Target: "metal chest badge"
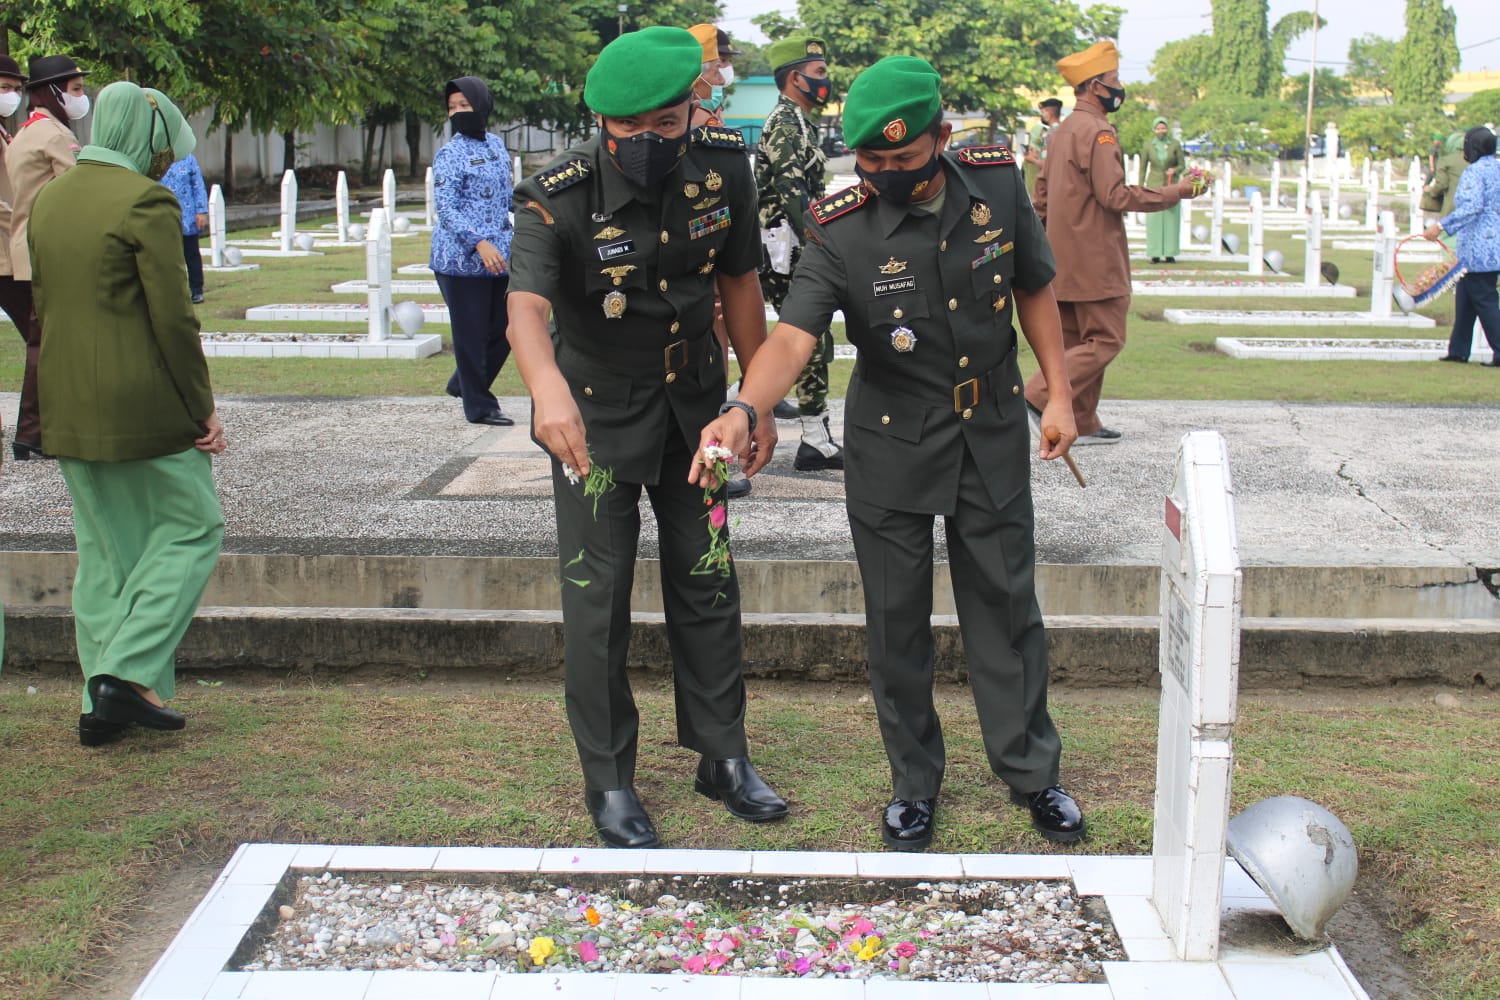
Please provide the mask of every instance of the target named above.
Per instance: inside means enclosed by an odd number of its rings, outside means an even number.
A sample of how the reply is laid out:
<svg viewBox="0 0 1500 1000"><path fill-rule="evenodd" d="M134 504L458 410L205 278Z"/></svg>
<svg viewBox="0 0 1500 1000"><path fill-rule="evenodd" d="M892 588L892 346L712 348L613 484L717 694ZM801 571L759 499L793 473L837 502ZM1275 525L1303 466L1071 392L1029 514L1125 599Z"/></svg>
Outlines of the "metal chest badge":
<svg viewBox="0 0 1500 1000"><path fill-rule="evenodd" d="M981 226L987 226L992 216L991 211L988 205L982 202L977 202L971 207L970 216L971 221L974 225Z"/></svg>
<svg viewBox="0 0 1500 1000"><path fill-rule="evenodd" d="M900 353L911 353L918 339L913 330L905 326L898 326L891 331L890 338L893 349Z"/></svg>
<svg viewBox="0 0 1500 1000"><path fill-rule="evenodd" d="M627 299L623 293L617 290L612 290L604 296L602 306L604 314L608 319L620 319L626 311Z"/></svg>
<svg viewBox="0 0 1500 1000"><path fill-rule="evenodd" d="M717 191L721 189L723 183L721 175L711 169L706 175L704 181L704 186L710 191Z"/></svg>

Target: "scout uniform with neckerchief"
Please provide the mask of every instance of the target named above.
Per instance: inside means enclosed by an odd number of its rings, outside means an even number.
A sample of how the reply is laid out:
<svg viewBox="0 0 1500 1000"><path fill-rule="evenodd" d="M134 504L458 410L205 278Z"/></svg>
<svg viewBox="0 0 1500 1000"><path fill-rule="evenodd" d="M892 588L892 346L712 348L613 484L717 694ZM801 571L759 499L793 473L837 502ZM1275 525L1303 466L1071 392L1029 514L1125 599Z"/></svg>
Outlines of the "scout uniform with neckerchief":
<svg viewBox="0 0 1500 1000"><path fill-rule="evenodd" d="M552 459L561 569L568 710L588 789L604 791L632 785L639 719L625 674L641 490L649 494L658 524L664 609L673 662L679 741L714 760L746 755L738 584L734 575L692 573L709 543L703 489L685 481L700 430L717 416L726 396L725 358L712 330L716 274L742 275L755 270L761 257L755 191L742 135L735 129L707 126L693 130L685 153L657 191L646 191L626 179L595 137L565 152L518 187L510 293L531 292L550 301L555 319L555 356L583 419L592 463L612 474L615 487L596 499L568 480L559 460ZM624 36L605 50L589 77L588 103L599 114L623 118L684 100L701 67L697 43L682 29L654 28ZM683 71L648 94L639 66L678 59ZM692 48L680 56L666 32L680 34ZM664 38L665 54L637 53Z"/></svg>
<svg viewBox="0 0 1500 1000"><path fill-rule="evenodd" d="M1043 625L1034 590L1034 551L1028 424L1017 361L1013 292L1043 290L1055 274L1052 255L1009 148L991 145L941 153L944 187L932 201L908 205L882 198L863 183L813 203L804 223L805 250L780 319L804 331L821 330L839 308L858 356L846 401L847 509L864 587L870 679L898 800L935 800L946 767L943 740L932 692L934 650L931 630L934 516L945 518L950 566L965 652L990 768L1014 790L1029 794L1058 781L1060 741L1046 708L1047 662ZM860 75L847 96L843 128L852 148L891 149L908 144L941 113L938 75L921 59L891 56Z"/></svg>

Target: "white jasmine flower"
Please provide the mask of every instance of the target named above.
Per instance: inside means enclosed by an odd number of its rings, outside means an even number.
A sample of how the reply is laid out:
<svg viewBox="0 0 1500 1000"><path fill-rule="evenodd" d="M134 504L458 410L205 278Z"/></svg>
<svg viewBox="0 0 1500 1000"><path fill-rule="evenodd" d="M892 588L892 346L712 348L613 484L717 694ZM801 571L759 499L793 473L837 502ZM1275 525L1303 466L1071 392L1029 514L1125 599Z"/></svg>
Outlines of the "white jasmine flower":
<svg viewBox="0 0 1500 1000"><path fill-rule="evenodd" d="M583 481L579 473L566 463L562 463L562 471L570 484L575 485Z"/></svg>

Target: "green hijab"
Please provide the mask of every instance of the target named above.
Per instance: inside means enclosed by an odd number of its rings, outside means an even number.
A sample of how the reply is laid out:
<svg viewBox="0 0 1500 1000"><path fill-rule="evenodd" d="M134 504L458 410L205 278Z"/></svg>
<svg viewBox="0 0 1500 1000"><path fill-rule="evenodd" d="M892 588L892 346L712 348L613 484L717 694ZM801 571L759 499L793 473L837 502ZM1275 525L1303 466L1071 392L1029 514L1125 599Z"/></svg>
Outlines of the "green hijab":
<svg viewBox="0 0 1500 1000"><path fill-rule="evenodd" d="M1450 134L1446 139L1444 149L1445 153L1461 152L1463 148L1464 138L1466 133L1463 131L1457 131Z"/></svg>
<svg viewBox="0 0 1500 1000"><path fill-rule="evenodd" d="M196 145L196 138L178 108L162 92L121 80L100 90L95 102L91 144L80 152L78 159L123 167L144 175L149 174L154 159L163 158L167 163L192 153Z"/></svg>

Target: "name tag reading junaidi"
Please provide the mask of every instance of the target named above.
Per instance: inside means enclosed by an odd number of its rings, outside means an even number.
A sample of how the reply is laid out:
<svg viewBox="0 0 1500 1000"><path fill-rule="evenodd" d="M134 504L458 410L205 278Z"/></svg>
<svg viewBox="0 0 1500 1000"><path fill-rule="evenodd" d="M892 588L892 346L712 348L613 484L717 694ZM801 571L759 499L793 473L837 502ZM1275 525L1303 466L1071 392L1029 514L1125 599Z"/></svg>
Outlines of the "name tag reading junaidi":
<svg viewBox="0 0 1500 1000"><path fill-rule="evenodd" d="M606 261L636 253L636 245L634 240L625 240L595 247L600 261Z"/></svg>

